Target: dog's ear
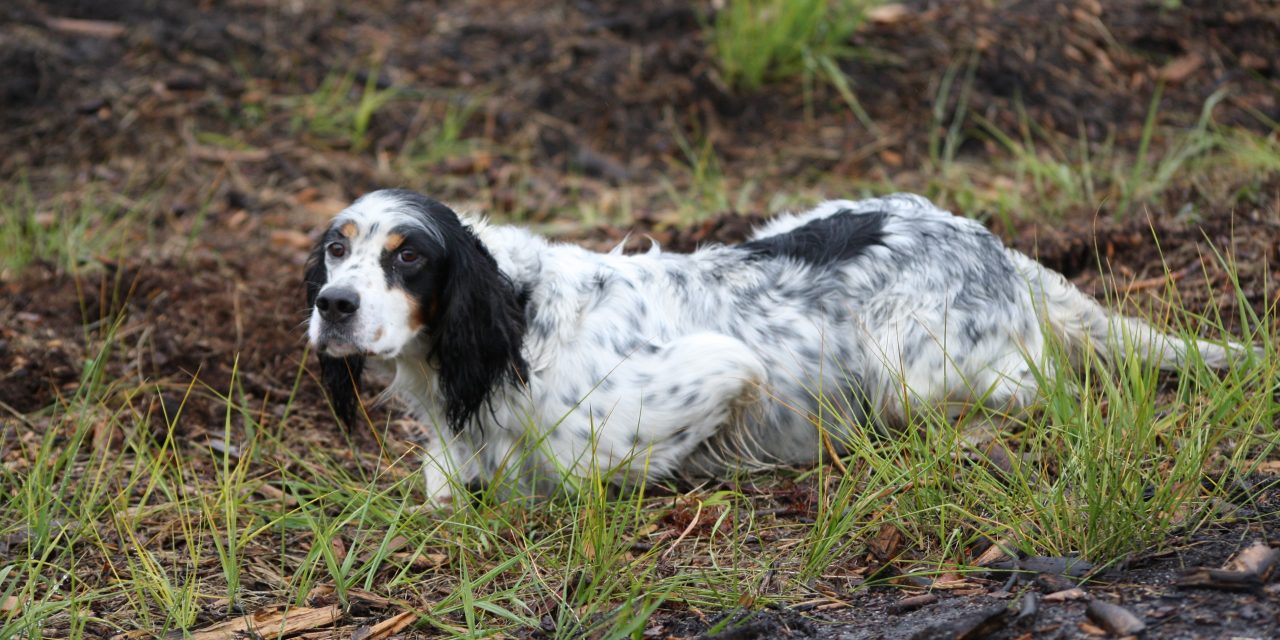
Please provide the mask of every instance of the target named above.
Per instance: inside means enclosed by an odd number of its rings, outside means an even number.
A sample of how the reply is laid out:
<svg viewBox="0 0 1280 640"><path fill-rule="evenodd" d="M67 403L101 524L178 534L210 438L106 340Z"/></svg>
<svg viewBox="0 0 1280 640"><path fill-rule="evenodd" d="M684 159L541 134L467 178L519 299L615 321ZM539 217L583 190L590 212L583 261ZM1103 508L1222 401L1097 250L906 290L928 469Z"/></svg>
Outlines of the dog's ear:
<svg viewBox="0 0 1280 640"><path fill-rule="evenodd" d="M495 260L482 243L469 229L459 226L453 232L461 235L446 242L449 250L440 310L432 328L434 347L431 355L438 363L447 421L455 431L461 430L483 405L497 386L509 382L523 382L527 377L527 366L521 353L525 327L524 310L513 284L499 269Z"/></svg>
<svg viewBox="0 0 1280 640"><path fill-rule="evenodd" d="M349 429L355 422L358 416L361 378L365 363L363 356L351 356L339 358L331 357L321 353L319 357L322 382L329 396L333 409L345 428ZM313 309L317 296L327 281L327 272L325 264L325 239L322 238L308 259L304 277L308 312Z"/></svg>

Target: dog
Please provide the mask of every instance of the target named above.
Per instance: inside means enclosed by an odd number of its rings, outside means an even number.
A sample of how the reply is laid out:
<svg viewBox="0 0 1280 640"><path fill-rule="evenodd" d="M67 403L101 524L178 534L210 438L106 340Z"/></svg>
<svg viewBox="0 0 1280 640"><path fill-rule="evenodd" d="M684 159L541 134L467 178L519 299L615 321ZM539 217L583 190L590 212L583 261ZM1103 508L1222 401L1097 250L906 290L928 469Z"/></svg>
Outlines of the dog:
<svg viewBox="0 0 1280 640"><path fill-rule="evenodd" d="M385 393L403 400L415 418L431 431L424 465L428 498L434 504L447 504L458 488L504 475L566 479L605 469L618 481L721 476L738 470L814 463L823 448L840 454L843 431L858 425L904 425L915 411L930 410L956 416L970 406L1015 413L1034 403L1041 379L1053 375L1052 345L1113 359L1129 353L1174 370L1194 356L1210 367L1226 367L1240 356L1240 345L1174 338L1137 319L1111 313L1062 277L1002 243L978 222L946 212L920 196L899 194L857 201L830 200L805 213L778 215L742 244L706 246L688 254L664 253L656 244L645 254L599 253L547 240L521 228L461 215L433 199L405 190L381 190L364 195L335 217L310 256L305 276L311 345L318 351L322 378L337 417L349 425L359 417L361 375L369 361L388 365L395 375Z"/></svg>

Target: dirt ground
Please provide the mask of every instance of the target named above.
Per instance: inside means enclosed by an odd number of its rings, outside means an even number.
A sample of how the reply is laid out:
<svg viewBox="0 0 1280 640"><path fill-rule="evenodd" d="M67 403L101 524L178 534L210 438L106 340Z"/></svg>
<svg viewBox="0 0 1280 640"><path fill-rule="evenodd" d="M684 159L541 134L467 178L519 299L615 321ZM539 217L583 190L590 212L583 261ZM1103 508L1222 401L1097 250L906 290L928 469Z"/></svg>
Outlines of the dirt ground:
<svg viewBox="0 0 1280 640"><path fill-rule="evenodd" d="M682 616L666 623L665 632L676 637L696 636L728 617L733 621L713 637L726 639L771 638L870 640L881 638L995 638L1005 640L1020 638L1086 638L1102 634L1086 613L1087 599L1048 602L1043 599L1054 589L1030 573L1015 582L1009 574L990 574L983 577L987 585L980 594L949 594L943 591L936 601L911 609L902 605L924 592L907 589L873 589L857 593L846 608L827 612L766 609L758 612L729 612L705 621ZM1280 590L1275 586L1241 593L1179 587L1178 583L1190 568L1224 566L1233 551L1256 540L1275 540L1280 533L1280 493L1273 488L1254 505L1240 512L1241 518L1196 532L1168 551L1138 557L1092 580L1085 590L1089 597L1124 606L1147 622L1146 637L1187 639L1200 638L1272 638L1280 634L1276 605ZM1017 615L1028 596L1041 599L1034 615Z"/></svg>
<svg viewBox="0 0 1280 640"><path fill-rule="evenodd" d="M7 412L25 415L75 391L86 356L84 335L117 317L128 353L112 375L149 380L178 395L194 375L213 389L225 389L236 366L248 400L268 405L289 395L303 360L301 265L318 228L349 199L375 187L407 186L599 248L648 234L674 250L741 239L763 217L770 194L806 190L844 198L839 186L890 182L904 190L925 190L940 78L960 60L973 79L966 109L1005 131L1027 126L1137 149L1152 95L1163 79L1160 124L1190 127L1213 92L1227 89L1215 121L1268 136L1280 115L1280 6L1263 0L1158 2L1142 0L912 1L903 14L870 23L854 36L863 55L843 65L875 129L865 126L820 82L807 103L799 85L746 93L729 91L709 56L703 32L711 5L676 0L371 2L275 0L48 0L9 0L0 10L0 182L29 190L41 213L101 200L145 214L126 251L70 266L48 259L0 278L0 397ZM1051 224L990 219L995 231L1095 294L1110 286L1132 294L1134 306L1156 306L1167 265L1185 304L1238 328L1237 288L1256 314L1275 303L1280 247L1280 174L1189 180L1144 205L1118 211L1114 202L1079 209ZM1182 566L1218 565L1253 539L1280 539L1274 490L1243 519L1188 536L1163 556L1138 558L1091 591L1144 613L1157 637L1274 637L1280 633L1276 590L1235 593L1171 587ZM931 626L965 612L1015 601L1027 587L992 578L989 592L951 597L907 614L887 613L904 594L897 588L852 593L845 611L766 611L747 615L716 637L963 637ZM715 147L722 174L757 185L747 211L711 210L703 221L672 218L663 181L684 181L676 132L694 133ZM1044 605L1035 622L1003 625L994 637L1083 637L1084 603ZM400 95L377 110L363 132L320 126L366 87ZM335 430L315 378L303 376L297 419L319 439ZM571 214L584 202L616 202L625 186L637 188L627 221L585 226ZM664 610L661 631L671 637L697 636L717 621ZM480 144L446 147L432 126L460 108L470 109L460 137ZM999 149L974 137L957 150L964 163L993 162ZM327 104L313 98L346 74L355 86ZM198 400L190 411L221 429L217 404ZM1214 257L1213 248L1227 249L1239 272L1236 282ZM940 108L954 111L960 98L951 94Z"/></svg>

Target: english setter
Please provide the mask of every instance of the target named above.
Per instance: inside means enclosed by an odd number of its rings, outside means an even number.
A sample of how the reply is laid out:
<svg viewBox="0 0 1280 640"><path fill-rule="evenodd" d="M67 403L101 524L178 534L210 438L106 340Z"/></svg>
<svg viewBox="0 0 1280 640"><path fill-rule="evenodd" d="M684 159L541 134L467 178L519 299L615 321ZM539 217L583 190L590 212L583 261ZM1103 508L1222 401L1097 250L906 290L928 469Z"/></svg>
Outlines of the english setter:
<svg viewBox="0 0 1280 640"><path fill-rule="evenodd" d="M523 229L459 215L438 201L404 190L381 190L361 197L335 218L311 256L306 274L310 341L320 354L322 377L338 417L349 424L358 416L360 376L368 358L390 365L395 376L387 392L404 400L416 418L434 430L425 465L428 495L435 503L449 500L451 488L514 471L516 478L577 476L594 467L632 479L721 475L737 468L812 463L824 446L846 440L837 432L824 443L821 433L863 423L901 425L915 409L930 407L956 415L964 406L982 405L1006 412L1028 406L1038 393L1036 372L1052 376L1047 331L1071 349L1094 349L1106 357L1128 350L1174 369L1193 351L1209 366L1226 366L1239 346L1182 342L1136 319L1112 314L1057 274L1003 244L977 222L941 210L922 197L903 194L858 201L828 201L803 214L777 216L742 245L704 247L690 254L598 252L551 242ZM843 418L819 424L819 414Z"/></svg>

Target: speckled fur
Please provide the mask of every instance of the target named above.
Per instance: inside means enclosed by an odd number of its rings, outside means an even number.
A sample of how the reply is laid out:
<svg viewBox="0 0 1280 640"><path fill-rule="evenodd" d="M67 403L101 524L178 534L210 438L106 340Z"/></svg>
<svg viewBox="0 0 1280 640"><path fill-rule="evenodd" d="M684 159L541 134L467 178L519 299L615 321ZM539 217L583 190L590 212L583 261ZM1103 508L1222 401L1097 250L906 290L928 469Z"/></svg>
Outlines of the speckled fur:
<svg viewBox="0 0 1280 640"><path fill-rule="evenodd" d="M406 401L420 421L435 428L425 470L431 499L447 500L452 486L488 479L504 470L517 476L580 474L595 466L631 479L722 475L734 469L812 463L822 447L815 421L819 393L848 420L828 421L827 430L843 424L902 423L914 407L941 408L953 414L974 403L1015 411L1032 403L1038 392L1032 365L1049 375L1045 328L1076 349L1095 349L1106 357L1128 348L1169 368L1179 365L1188 346L1136 320L1111 314L1059 276L1003 245L980 224L939 209L919 196L901 194L868 200L827 202L803 214L778 216L741 246L709 246L692 253L599 254L573 245L552 243L521 228L462 219L510 283L491 295L516 296L525 310L520 352L528 368L523 380L502 382L490 390L486 407L450 430L441 405L438 362L432 362L429 328L399 345L376 345L397 371L389 393ZM378 192L359 201L335 220L368 227L381 219L403 217L410 208L393 192ZM1210 366L1227 364L1231 350L1200 342L1195 347ZM400 317L369 318L364 326L389 325L385 337L402 335Z"/></svg>

